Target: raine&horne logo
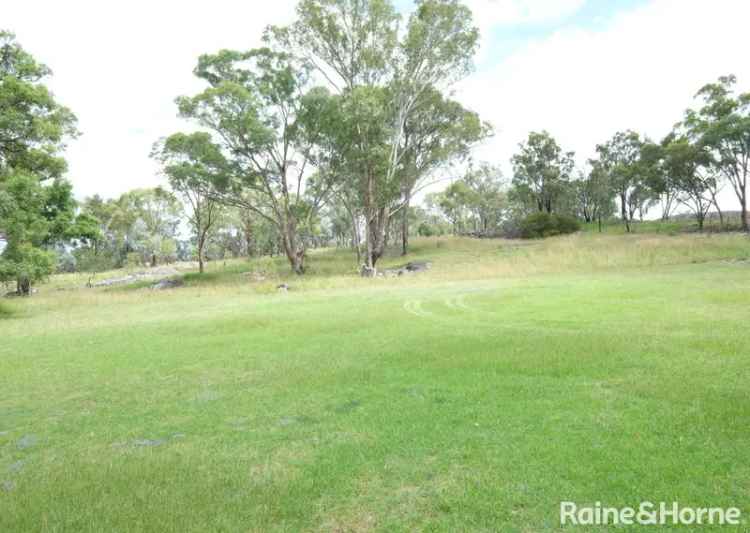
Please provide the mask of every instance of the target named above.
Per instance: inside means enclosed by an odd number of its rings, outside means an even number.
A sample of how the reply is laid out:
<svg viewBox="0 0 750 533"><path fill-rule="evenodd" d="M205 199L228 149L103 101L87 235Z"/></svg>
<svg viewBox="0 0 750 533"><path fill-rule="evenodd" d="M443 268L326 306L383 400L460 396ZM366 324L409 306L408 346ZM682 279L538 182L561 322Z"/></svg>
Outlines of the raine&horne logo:
<svg viewBox="0 0 750 533"><path fill-rule="evenodd" d="M661 502L657 504L646 501L639 504L637 508L631 507L607 507L596 501L594 505L580 506L573 502L562 501L560 505L560 525L737 525L741 524L741 511L735 507L724 508L714 507L683 507L677 502Z"/></svg>

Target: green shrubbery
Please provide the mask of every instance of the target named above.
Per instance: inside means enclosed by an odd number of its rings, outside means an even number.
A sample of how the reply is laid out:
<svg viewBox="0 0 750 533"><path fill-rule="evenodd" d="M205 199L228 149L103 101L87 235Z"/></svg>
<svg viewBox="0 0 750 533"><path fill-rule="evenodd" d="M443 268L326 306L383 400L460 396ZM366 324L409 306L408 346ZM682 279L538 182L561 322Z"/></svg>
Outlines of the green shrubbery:
<svg viewBox="0 0 750 533"><path fill-rule="evenodd" d="M539 212L528 216L521 221L519 227L521 237L526 239L539 238L575 233L581 229L580 223L573 217L566 215L552 214L544 212Z"/></svg>

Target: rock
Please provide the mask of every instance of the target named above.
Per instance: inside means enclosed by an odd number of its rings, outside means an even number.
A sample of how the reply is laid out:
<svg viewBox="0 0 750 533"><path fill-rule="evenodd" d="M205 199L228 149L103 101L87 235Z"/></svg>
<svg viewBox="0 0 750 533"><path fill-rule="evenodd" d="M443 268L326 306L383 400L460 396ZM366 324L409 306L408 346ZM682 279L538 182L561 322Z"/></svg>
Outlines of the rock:
<svg viewBox="0 0 750 533"><path fill-rule="evenodd" d="M166 266L156 267L148 270L131 273L121 277L115 278L111 278L92 283L87 284L87 287L106 287L135 282L140 280L170 276L175 276L179 274L179 271L174 268Z"/></svg>
<svg viewBox="0 0 750 533"><path fill-rule="evenodd" d="M172 279L168 278L159 281L150 287L154 290L160 290L176 288L184 286L184 281L180 278L176 278Z"/></svg>
<svg viewBox="0 0 750 533"><path fill-rule="evenodd" d="M3 490L7 492L8 492L12 491L15 487L15 483L14 482L9 480L4 480L1 485Z"/></svg>
<svg viewBox="0 0 750 533"><path fill-rule="evenodd" d="M433 263L425 261L423 262L411 262L398 268L388 269L384 270L386 277L391 276L402 276L406 274L417 273L426 271L430 269Z"/></svg>
<svg viewBox="0 0 750 533"><path fill-rule="evenodd" d="M406 271L411 272L422 272L430 269L433 263L425 261L423 262L410 262L404 267Z"/></svg>
<svg viewBox="0 0 750 533"><path fill-rule="evenodd" d="M7 467L8 472L15 473L20 472L23 468L25 464L25 460L19 460L12 463L10 464L8 468Z"/></svg>
<svg viewBox="0 0 750 533"><path fill-rule="evenodd" d="M286 292L289 290L289 286L288 285L284 283L277 286L277 290L280 292Z"/></svg>
<svg viewBox="0 0 750 533"><path fill-rule="evenodd" d="M138 439L132 443L137 446L151 447L160 446L166 442L162 439Z"/></svg>
<svg viewBox="0 0 750 533"><path fill-rule="evenodd" d="M24 449L32 447L36 445L38 441L37 436L30 434L28 435L24 435L17 443L17 447L20 449Z"/></svg>

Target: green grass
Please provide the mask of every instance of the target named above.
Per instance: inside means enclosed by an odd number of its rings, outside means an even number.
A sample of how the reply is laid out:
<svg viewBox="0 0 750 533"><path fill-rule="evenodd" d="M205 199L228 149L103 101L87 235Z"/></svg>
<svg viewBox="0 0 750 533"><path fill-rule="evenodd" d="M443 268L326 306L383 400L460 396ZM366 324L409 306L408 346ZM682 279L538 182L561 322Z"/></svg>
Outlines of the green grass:
<svg viewBox="0 0 750 533"><path fill-rule="evenodd" d="M84 290L72 276L54 280L31 299L7 301L0 328L0 485L0 531L556 531L560 500L632 506L645 499L699 506L737 506L750 518L750 329L750 241L741 235L620 236L586 234L531 243L460 239L420 239L411 258L433 260L430 273L408 278L361 280L347 251L313 252L308 277L289 276L282 260L214 262L206 276L187 275L187 287L168 291L137 289ZM292 285L289 294L274 291L280 279ZM405 260L391 255L384 264L397 265Z"/></svg>

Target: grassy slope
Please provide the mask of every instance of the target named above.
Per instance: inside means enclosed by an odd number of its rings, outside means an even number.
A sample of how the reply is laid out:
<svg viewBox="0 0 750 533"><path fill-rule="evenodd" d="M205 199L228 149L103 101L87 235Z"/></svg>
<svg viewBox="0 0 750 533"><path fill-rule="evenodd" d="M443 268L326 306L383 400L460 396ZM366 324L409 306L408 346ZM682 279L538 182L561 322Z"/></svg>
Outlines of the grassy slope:
<svg viewBox="0 0 750 533"><path fill-rule="evenodd" d="M189 287L167 292L128 289L58 291L46 286L30 301L10 301L11 318L0 320L0 484L0 531L57 530L75 531L456 530L544 531L557 529L559 500L631 506L644 499L696 505L737 505L750 514L750 427L748 335L750 268L748 239L740 236L607 236L583 235L529 244L447 239L419 241L414 256L436 261L431 273L408 279L357 280L348 253L314 254L310 267L319 275L293 281L289 294L276 294L272 289L285 275L278 262L216 264L204 281L189 277ZM243 270L264 270L267 280L253 283ZM78 282L68 276L53 283L67 287Z"/></svg>

